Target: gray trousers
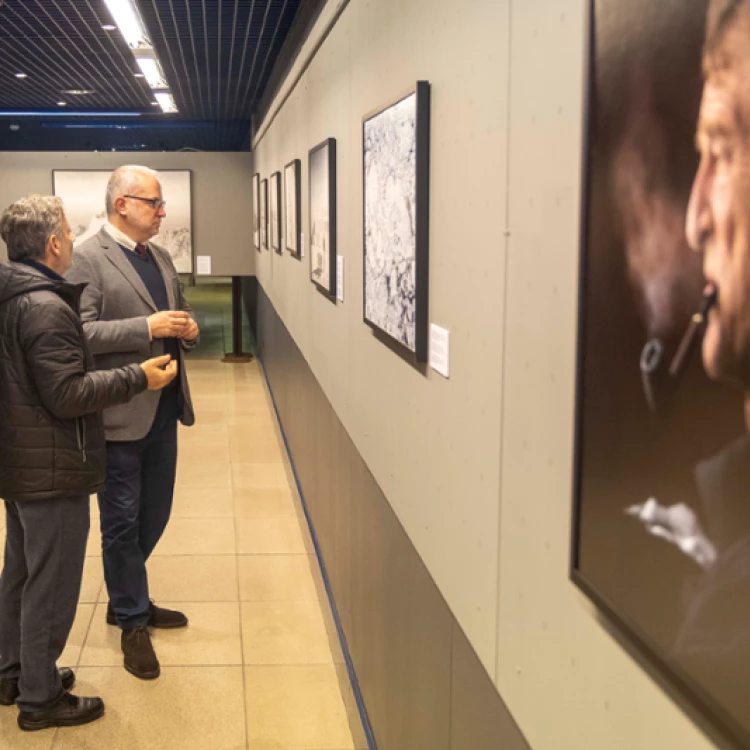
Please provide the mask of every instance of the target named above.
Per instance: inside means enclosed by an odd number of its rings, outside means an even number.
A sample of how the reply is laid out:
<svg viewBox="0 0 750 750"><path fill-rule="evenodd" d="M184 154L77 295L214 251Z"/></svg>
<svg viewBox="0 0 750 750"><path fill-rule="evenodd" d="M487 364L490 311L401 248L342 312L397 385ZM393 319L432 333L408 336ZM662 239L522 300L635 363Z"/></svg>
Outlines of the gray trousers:
<svg viewBox="0 0 750 750"><path fill-rule="evenodd" d="M90 520L88 496L78 497L20 502L5 501L6 517L6 538L4 567L0 581L0 678L20 678L17 705L22 711L34 711L50 707L63 695L63 689L57 669L57 661L63 651L73 624L80 593Z"/></svg>

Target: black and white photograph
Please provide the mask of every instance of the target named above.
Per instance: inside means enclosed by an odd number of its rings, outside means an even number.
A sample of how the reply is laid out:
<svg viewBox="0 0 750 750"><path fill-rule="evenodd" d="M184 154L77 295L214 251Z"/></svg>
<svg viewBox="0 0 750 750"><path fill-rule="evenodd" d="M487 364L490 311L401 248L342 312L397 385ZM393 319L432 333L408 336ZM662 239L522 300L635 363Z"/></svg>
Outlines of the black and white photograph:
<svg viewBox="0 0 750 750"><path fill-rule="evenodd" d="M268 250L269 248L268 229L268 181L264 178L261 182L260 195L260 212L259 210L260 221L261 245L263 249Z"/></svg>
<svg viewBox="0 0 750 750"><path fill-rule="evenodd" d="M271 248L278 253L282 255L283 251L281 241L281 214L280 210L281 202L281 177L280 172L276 171L270 177L269 217L270 225L270 236Z"/></svg>
<svg viewBox="0 0 750 750"><path fill-rule="evenodd" d="M310 266L311 280L335 302L336 291L336 140L330 137L309 151L309 207Z"/></svg>
<svg viewBox="0 0 750 750"><path fill-rule="evenodd" d="M105 193L111 170L53 170L53 194L62 198L69 223L76 238L75 247L98 232L107 220L105 205ZM191 170L164 170L158 172L163 198L166 202L166 215L161 224L160 232L151 241L168 252L179 274L193 274L192 216L191 199Z"/></svg>
<svg viewBox="0 0 750 750"><path fill-rule="evenodd" d="M571 579L599 606L629 653L634 653L697 722L709 724L733 745L750 746L750 489L750 136L744 113L750 112L750 96L745 67L750 61L750 3L724 0L592 1L592 47L590 57L581 260L575 506Z"/></svg>
<svg viewBox="0 0 750 750"><path fill-rule="evenodd" d="M301 258L301 163L298 158L285 165L284 178L284 204L285 236L286 248L294 256Z"/></svg>
<svg viewBox="0 0 750 750"><path fill-rule="evenodd" d="M428 319L429 141L430 88L428 82L420 81L416 86L390 103L363 118L364 240L364 318L367 323L385 333L415 355L418 362L426 362Z"/></svg>
<svg viewBox="0 0 750 750"><path fill-rule="evenodd" d="M253 240L255 249L260 252L261 248L261 233L260 229L261 223L260 213L261 209L260 190L260 176L257 172L253 177Z"/></svg>

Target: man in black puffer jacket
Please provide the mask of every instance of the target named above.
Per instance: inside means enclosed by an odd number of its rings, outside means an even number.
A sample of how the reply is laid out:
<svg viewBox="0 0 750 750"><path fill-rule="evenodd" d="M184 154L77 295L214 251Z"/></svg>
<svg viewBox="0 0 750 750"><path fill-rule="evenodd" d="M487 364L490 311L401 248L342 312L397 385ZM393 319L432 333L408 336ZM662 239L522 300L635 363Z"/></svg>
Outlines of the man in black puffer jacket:
<svg viewBox="0 0 750 750"><path fill-rule="evenodd" d="M83 285L72 285L61 278L72 262L73 238L59 198L31 196L12 204L0 218L0 235L6 243L11 264L0 264L0 493L6 508L5 562L0 582L0 705L19 705L18 725L25 730L84 724L103 715L104 705L100 698L80 698L66 693L76 679L70 669L58 669L56 663L65 646L75 615L81 584L89 524L89 495L104 488L106 458L101 409L126 402L145 389L158 390L175 378L177 367L167 356L109 371L94 371L77 310Z"/></svg>

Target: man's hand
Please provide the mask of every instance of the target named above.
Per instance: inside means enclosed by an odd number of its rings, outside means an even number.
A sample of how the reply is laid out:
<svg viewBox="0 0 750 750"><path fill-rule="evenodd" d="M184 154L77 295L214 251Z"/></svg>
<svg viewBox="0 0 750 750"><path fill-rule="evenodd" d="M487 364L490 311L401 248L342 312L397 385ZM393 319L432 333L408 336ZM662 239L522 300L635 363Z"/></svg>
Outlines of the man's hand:
<svg viewBox="0 0 750 750"><path fill-rule="evenodd" d="M191 316L179 336L179 338L188 341L193 341L197 339L200 332L199 327L193 318Z"/></svg>
<svg viewBox="0 0 750 750"><path fill-rule="evenodd" d="M147 360L140 365L146 375L148 383L148 390L160 390L171 382L176 376L178 369L178 364L176 360L172 360L169 354Z"/></svg>
<svg viewBox="0 0 750 750"><path fill-rule="evenodd" d="M190 322L193 322L188 313L181 311L163 311L153 314L148 317L148 324L152 339L161 338L184 338L183 332Z"/></svg>

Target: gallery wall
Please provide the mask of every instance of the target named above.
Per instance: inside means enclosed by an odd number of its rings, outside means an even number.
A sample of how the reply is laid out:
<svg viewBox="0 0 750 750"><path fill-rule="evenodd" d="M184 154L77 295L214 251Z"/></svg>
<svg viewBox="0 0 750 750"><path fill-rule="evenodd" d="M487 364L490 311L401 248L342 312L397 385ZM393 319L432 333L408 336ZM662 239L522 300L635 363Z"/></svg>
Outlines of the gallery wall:
<svg viewBox="0 0 750 750"><path fill-rule="evenodd" d="M256 260L258 280L462 628L530 744L535 750L707 748L713 745L626 648L569 579L582 147L588 3L584 0L476 0L457 4L448 0L331 0L253 144L256 169L264 179L294 158L302 159L303 233L308 236L307 151L327 137L336 138L338 155L338 251L345 261L344 301L335 304L318 293L309 279L309 260L262 250ZM450 329L450 379L412 363L378 339L362 320L362 117L421 79L432 83L432 128L430 198L430 321ZM306 53L322 41L308 69L302 70ZM324 24L344 8L330 31Z"/></svg>
<svg viewBox="0 0 750 750"><path fill-rule="evenodd" d="M254 273L254 256L252 252L252 229L249 220L252 190L252 153L148 152L144 153L26 152L0 152L0 211L22 196L32 193L52 194L52 170L110 170L124 164L137 163L156 169L187 169L192 171L192 203L193 255L211 255L211 276L250 275ZM0 261L7 258L5 245L0 239ZM169 194L165 198L169 212Z"/></svg>

